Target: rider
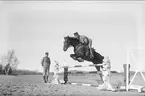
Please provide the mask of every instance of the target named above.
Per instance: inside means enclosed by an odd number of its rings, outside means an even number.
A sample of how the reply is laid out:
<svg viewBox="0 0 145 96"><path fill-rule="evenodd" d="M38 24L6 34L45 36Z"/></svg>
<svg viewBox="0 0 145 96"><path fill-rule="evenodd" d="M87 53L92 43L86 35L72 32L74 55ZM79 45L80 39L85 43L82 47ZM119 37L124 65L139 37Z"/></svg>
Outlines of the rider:
<svg viewBox="0 0 145 96"><path fill-rule="evenodd" d="M89 38L83 35L79 35L79 33L77 32L75 32L74 35L78 40L79 38L79 41L83 44L88 46L90 51L90 57L93 58L94 57L93 54L92 49L91 51L92 47L92 40Z"/></svg>

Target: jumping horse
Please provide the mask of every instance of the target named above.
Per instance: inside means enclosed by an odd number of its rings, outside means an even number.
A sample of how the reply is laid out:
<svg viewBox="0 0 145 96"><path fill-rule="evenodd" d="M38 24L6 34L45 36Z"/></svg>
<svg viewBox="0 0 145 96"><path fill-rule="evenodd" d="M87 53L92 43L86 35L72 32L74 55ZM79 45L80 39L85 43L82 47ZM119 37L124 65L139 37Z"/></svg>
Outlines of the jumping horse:
<svg viewBox="0 0 145 96"><path fill-rule="evenodd" d="M78 61L79 62L84 62L84 60L92 62L94 64L102 64L103 62L104 56L103 56L97 52L96 52L94 48L91 49L93 53L94 57L93 55L93 58L90 58L90 54L89 47L81 43L80 43L78 39L74 37L66 36L65 38L64 36L63 49L65 51L67 51L68 48L73 47L74 49L74 54L70 54L70 57L73 58L73 59ZM94 67L98 70L96 71L100 71L100 67L104 67L102 66L96 66ZM101 80L102 79L102 75L100 73L99 75L101 76Z"/></svg>

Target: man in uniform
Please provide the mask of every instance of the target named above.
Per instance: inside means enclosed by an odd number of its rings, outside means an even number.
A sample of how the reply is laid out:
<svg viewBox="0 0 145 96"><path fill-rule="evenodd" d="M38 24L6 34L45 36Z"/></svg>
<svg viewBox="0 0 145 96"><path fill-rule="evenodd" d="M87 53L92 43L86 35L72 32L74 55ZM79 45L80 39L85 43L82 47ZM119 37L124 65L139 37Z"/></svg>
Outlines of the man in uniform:
<svg viewBox="0 0 145 96"><path fill-rule="evenodd" d="M79 33L77 32L75 32L74 35L78 40L79 38L79 41L83 44L88 46L89 48L90 54L90 58L93 58L94 57L93 54L91 47L92 49L92 40L89 38L83 35L79 35Z"/></svg>
<svg viewBox="0 0 145 96"><path fill-rule="evenodd" d="M49 53L47 51L45 54L45 58L44 56L41 62L43 69L43 79L46 84L48 82L49 72L51 61L49 57L48 58Z"/></svg>

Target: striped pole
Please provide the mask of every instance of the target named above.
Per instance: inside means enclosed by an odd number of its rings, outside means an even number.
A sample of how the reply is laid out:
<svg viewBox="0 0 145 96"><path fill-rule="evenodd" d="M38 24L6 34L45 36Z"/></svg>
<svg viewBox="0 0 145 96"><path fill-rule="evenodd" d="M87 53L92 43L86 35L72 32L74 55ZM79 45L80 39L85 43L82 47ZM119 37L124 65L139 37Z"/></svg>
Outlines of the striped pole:
<svg viewBox="0 0 145 96"><path fill-rule="evenodd" d="M87 86L98 87L98 85L96 84L92 84L80 83L69 83L72 85L76 85L83 86Z"/></svg>
<svg viewBox="0 0 145 96"><path fill-rule="evenodd" d="M72 74L70 73L75 74L80 74L93 73L99 73L96 71L85 71L87 72L83 71L79 71L71 72L70 71L67 73Z"/></svg>
<svg viewBox="0 0 145 96"><path fill-rule="evenodd" d="M90 67L99 66L103 66L103 64L89 64L91 65L84 66L80 65L68 66L62 66L62 68L66 68L65 67L69 68L82 67Z"/></svg>

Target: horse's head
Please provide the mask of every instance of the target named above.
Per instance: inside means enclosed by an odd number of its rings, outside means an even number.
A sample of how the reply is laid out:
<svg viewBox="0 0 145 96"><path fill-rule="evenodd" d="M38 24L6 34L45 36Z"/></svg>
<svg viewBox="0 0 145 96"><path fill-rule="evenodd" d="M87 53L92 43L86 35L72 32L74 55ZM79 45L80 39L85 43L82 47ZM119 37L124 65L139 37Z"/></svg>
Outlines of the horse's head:
<svg viewBox="0 0 145 96"><path fill-rule="evenodd" d="M63 50L66 51L67 51L67 49L71 46L70 43L69 36L65 36L67 37L64 37L64 41L63 44L64 42L63 46Z"/></svg>
<svg viewBox="0 0 145 96"><path fill-rule="evenodd" d="M66 51L67 51L67 50L69 47L77 45L79 42L79 40L77 38L73 37L66 36L65 38L64 36L64 41L63 50Z"/></svg>

